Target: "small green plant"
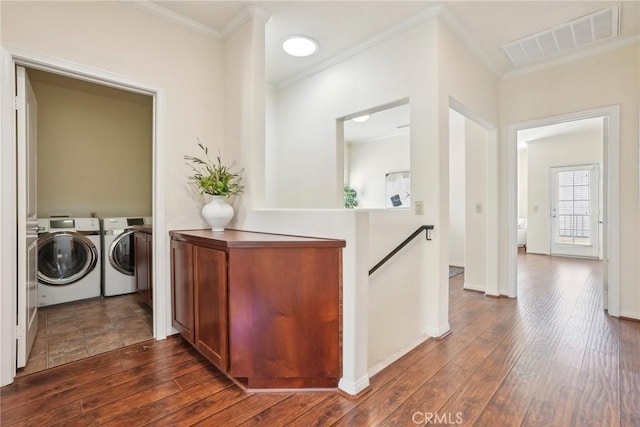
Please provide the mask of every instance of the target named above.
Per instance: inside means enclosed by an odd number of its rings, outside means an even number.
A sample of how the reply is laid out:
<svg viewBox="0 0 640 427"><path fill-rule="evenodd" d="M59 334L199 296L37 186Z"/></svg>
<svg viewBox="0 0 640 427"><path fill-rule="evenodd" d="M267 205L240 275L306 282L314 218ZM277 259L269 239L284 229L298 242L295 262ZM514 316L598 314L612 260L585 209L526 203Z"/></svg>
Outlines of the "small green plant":
<svg viewBox="0 0 640 427"><path fill-rule="evenodd" d="M345 184L344 187L344 207L347 208L354 208L358 206L357 191L351 187L347 184Z"/></svg>
<svg viewBox="0 0 640 427"><path fill-rule="evenodd" d="M242 179L241 175L242 171L234 172L233 170L236 166L235 160L231 165L227 166L222 164L220 153L216 157L216 161L212 161L208 156L208 149L198 141L198 145L204 153L204 158L184 155L184 159L188 161L193 173L189 178L199 190L201 194L228 196L239 195L243 193L244 187L241 183Z"/></svg>

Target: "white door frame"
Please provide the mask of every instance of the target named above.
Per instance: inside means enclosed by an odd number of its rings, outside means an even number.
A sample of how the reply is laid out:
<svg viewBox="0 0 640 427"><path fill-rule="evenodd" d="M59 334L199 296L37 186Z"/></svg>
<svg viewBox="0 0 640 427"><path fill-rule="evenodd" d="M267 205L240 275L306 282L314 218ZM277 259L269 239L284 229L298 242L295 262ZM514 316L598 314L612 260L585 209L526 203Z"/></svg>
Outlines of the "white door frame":
<svg viewBox="0 0 640 427"><path fill-rule="evenodd" d="M618 317L620 310L620 244L620 211L619 206L620 194L618 173L620 164L620 125L619 121L620 113L620 105L604 107L524 122L509 125L507 150L508 160L508 192L507 196L508 210L507 283L507 296L512 297L517 297L517 238L516 234L517 222L517 132L521 130L576 120L599 117L607 117L609 126L608 140L603 145L603 168L602 172L604 181L602 198L604 207L603 218L604 237L602 242L603 248L603 259L607 266L608 288L608 311L611 316Z"/></svg>
<svg viewBox="0 0 640 427"><path fill-rule="evenodd" d="M0 259L0 348L0 386L12 383L16 372L16 346L17 260L18 255L16 245L17 240L16 169L16 134L14 102L16 64L128 91L153 96L153 113L152 154L153 175L152 202L154 222L153 227L153 275L155 284L153 306L154 325L153 330L155 339L164 339L171 330L170 318L167 314L169 305L166 238L165 176L162 170L165 163L166 141L164 129L165 115L164 94L162 89L123 75L35 53L7 47L0 47L0 67L2 75L0 82L0 112L2 126L0 130L0 219L0 248L2 255Z"/></svg>

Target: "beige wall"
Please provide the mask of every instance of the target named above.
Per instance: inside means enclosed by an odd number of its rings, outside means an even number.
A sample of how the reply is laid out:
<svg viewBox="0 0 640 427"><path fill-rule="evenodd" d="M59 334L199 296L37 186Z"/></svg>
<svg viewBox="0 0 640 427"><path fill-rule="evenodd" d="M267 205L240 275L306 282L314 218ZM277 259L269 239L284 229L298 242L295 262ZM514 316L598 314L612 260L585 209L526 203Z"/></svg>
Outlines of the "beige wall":
<svg viewBox="0 0 640 427"><path fill-rule="evenodd" d="M38 102L38 147L37 151L38 203L38 217L65 214L77 217L95 215L99 217L132 216L151 216L152 209L152 97L141 95L36 71L31 69L29 73Z"/></svg>
<svg viewBox="0 0 640 427"><path fill-rule="evenodd" d="M213 150L223 145L223 70L222 43L121 2L2 2L2 42L5 47L21 49L48 57L71 62L121 76L161 90L164 97L161 107L163 116L158 118L158 125L162 127L166 138L163 162L159 167L166 182L165 192L162 196L166 199L166 221L168 229L204 226L199 214L201 201L188 190L186 177L189 171L183 159L184 155L197 153L196 137Z"/></svg>
<svg viewBox="0 0 640 427"><path fill-rule="evenodd" d="M500 176L501 212L501 263L508 259L507 225L508 209L506 197L508 193L507 159L508 125L517 123L612 105L620 105L620 166L612 165L620 180L620 273L620 314L640 318L640 285L638 275L638 261L640 257L638 242L639 232L638 165L640 69L639 47L637 43L620 49L535 73L503 80L500 87L501 132L500 137ZM506 276L501 276L501 283L506 283ZM501 272L506 272L506 268L501 268Z"/></svg>

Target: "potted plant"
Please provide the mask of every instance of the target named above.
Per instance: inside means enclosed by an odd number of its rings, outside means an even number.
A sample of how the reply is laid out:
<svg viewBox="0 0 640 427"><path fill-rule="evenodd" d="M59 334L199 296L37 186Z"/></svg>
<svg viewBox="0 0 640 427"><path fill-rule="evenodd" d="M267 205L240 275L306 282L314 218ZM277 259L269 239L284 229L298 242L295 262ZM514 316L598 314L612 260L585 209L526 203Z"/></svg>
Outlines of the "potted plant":
<svg viewBox="0 0 640 427"><path fill-rule="evenodd" d="M347 208L353 208L358 207L357 191L350 186L349 184L345 184L344 187L344 207Z"/></svg>
<svg viewBox="0 0 640 427"><path fill-rule="evenodd" d="M236 166L235 160L229 167L223 164L219 152L214 162L209 157L207 148L198 141L198 145L204 154L204 158L184 155L193 173L188 179L196 186L201 195L209 195L211 200L203 207L201 212L202 216L214 232L224 231L224 227L230 222L234 214L233 207L226 201L229 197L242 194L245 187L241 184L242 180L241 171L233 171Z"/></svg>

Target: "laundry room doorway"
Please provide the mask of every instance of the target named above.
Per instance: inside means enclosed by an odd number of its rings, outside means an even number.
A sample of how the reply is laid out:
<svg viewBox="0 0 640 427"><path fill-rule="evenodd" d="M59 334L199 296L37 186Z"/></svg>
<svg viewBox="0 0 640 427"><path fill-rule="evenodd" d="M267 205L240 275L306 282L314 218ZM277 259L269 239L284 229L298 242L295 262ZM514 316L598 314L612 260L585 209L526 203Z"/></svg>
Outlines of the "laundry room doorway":
<svg viewBox="0 0 640 427"><path fill-rule="evenodd" d="M143 296L130 287L120 292L104 293L113 280L133 281L132 273L115 279L104 274L112 249L104 244L103 218L121 218L132 224L153 224L153 176L154 98L149 94L136 93L35 68L27 68L38 103L38 114L35 179L36 183L25 199L36 199L39 236L38 270L40 278L35 286L39 313L37 324L39 330L25 366L16 373L21 375L56 366L153 338L154 334L153 312ZM133 247L120 245L117 254L121 260L126 259L133 263ZM96 259L85 275L73 276L75 267L82 268L92 252ZM90 235L94 243L84 251L70 239ZM132 250L124 254L122 247ZM48 280L47 275L54 276L54 280Z"/></svg>

